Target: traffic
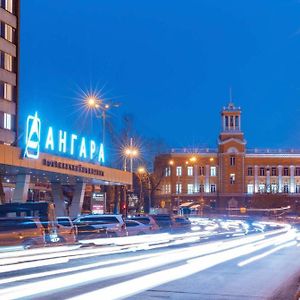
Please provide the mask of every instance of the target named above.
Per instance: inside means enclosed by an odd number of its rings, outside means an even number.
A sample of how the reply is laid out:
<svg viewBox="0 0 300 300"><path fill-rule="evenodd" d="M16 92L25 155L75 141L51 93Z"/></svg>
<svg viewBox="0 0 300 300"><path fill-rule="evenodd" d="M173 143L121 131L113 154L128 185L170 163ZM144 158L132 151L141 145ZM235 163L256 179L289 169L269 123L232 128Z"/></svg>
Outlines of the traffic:
<svg viewBox="0 0 300 300"><path fill-rule="evenodd" d="M261 233L286 226L283 222L258 221L254 219L237 219L225 217L221 218L208 218L197 216L187 216L164 214L147 214L129 215L126 218L120 214L83 214L72 220L70 217L56 217L53 204L44 202L38 203L15 203L0 205L0 247L7 249L18 246L23 249L61 245L84 244L88 242L92 244L99 244L99 239L120 238L164 234L189 237L214 238L226 238L255 233Z"/></svg>

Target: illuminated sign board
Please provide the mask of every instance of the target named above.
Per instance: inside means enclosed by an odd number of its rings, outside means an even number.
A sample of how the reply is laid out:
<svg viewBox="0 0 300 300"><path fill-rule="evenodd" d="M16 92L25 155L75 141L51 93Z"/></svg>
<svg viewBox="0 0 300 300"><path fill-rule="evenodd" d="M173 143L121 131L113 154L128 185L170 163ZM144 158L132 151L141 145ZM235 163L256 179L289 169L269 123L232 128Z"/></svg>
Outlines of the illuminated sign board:
<svg viewBox="0 0 300 300"><path fill-rule="evenodd" d="M104 149L102 143L97 143L93 140L82 136L59 129L55 131L51 125L43 129L42 124L37 112L36 112L34 116L30 115L27 117L26 128L24 157L38 160L40 151L45 152L62 154L77 159L95 161L102 164L104 163Z"/></svg>

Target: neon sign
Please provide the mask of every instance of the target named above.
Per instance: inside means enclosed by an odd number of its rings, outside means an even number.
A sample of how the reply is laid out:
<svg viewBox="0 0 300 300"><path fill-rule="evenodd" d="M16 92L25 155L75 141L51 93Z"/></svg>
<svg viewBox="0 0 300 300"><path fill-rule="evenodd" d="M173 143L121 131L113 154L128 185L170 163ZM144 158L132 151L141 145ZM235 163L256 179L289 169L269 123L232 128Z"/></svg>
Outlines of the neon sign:
<svg viewBox="0 0 300 300"><path fill-rule="evenodd" d="M25 148L24 157L35 159L39 158L40 149L42 149L46 152L56 152L64 154L76 158L92 160L96 160L100 163L104 163L104 148L102 143L98 144L93 140L89 140L84 137L81 137L73 133L71 134L66 131L62 130L55 131L50 125L46 130L45 140L43 143L41 132L41 121L38 116L37 111L34 116L29 115L27 118L26 127L26 141Z"/></svg>

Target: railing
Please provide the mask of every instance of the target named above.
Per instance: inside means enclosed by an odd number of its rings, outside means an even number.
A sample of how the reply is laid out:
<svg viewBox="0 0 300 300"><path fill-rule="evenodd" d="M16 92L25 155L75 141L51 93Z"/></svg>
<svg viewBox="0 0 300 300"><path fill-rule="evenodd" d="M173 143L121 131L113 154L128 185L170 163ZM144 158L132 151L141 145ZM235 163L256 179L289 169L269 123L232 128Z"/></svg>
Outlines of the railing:
<svg viewBox="0 0 300 300"><path fill-rule="evenodd" d="M300 154L300 149L279 149L259 148L255 148L251 149L247 149L246 152L248 154ZM187 147L185 148L171 148L170 151L171 153L184 154L195 154L200 153L198 154L208 153L217 154L219 149L215 148L193 148Z"/></svg>
<svg viewBox="0 0 300 300"><path fill-rule="evenodd" d="M300 149L271 149L267 148L263 149L257 148L253 148L255 149L248 149L247 148L246 153L251 154L300 154Z"/></svg>
<svg viewBox="0 0 300 300"><path fill-rule="evenodd" d="M179 153L177 154L184 153L190 154L203 153L218 153L218 150L214 148L173 148L169 151L172 153Z"/></svg>

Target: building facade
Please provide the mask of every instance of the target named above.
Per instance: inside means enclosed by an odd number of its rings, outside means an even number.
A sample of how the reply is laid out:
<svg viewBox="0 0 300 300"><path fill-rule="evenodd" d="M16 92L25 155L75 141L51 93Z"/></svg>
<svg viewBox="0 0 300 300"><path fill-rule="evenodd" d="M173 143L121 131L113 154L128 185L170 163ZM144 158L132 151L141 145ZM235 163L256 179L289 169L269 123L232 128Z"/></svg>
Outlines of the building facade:
<svg viewBox="0 0 300 300"><path fill-rule="evenodd" d="M162 176L160 186L156 192L156 206L165 206L174 210L186 205L190 207L199 208L221 209L245 207L255 207L259 208L280 207L288 205L297 210L300 202L300 150L266 149L247 149L241 125L241 109L230 102L221 112L222 128L218 141L218 147L214 149L172 149L170 153L157 156L154 165L154 170L156 177Z"/></svg>
<svg viewBox="0 0 300 300"><path fill-rule="evenodd" d="M15 144L16 140L17 121L18 77L19 55L19 1L15 0L0 0L0 143L9 144L7 145Z"/></svg>

